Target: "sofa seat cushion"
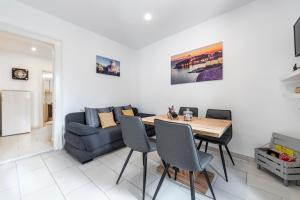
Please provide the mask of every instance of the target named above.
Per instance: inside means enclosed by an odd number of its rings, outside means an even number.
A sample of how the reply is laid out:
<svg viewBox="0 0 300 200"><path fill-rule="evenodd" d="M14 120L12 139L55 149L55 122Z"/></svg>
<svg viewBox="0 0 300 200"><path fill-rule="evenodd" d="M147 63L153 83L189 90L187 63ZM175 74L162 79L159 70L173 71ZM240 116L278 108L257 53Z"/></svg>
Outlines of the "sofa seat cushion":
<svg viewBox="0 0 300 200"><path fill-rule="evenodd" d="M85 136L81 137L81 138L85 144L87 151L93 151L98 148L104 145L109 144L118 140L122 140L122 135L121 128L118 124L118 126L110 127L104 129L100 128L96 128L98 129L98 133L93 135Z"/></svg>

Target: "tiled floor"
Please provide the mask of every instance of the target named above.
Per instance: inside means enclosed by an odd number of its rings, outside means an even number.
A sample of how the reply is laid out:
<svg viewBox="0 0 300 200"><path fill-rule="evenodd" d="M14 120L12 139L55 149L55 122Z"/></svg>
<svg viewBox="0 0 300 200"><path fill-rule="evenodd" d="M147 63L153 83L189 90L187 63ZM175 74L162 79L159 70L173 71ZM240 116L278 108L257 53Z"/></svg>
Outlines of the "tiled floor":
<svg viewBox="0 0 300 200"><path fill-rule="evenodd" d="M72 158L64 151L57 151L46 153L33 157L2 165L0 165L0 199L7 200L97 200L128 200L141 199L142 175L142 158L140 154L134 153L119 185L115 184L121 168L129 150L126 148L122 149L100 157L89 163L82 165ZM225 182L223 178L217 175L213 181L213 187L218 200L299 200L300 196L300 187L292 184L288 187L283 186L281 180L267 173L257 170L254 162L235 158L236 166L232 166L227 158L229 182ZM164 200L190 200L190 189L186 187L166 178L157 199ZM156 153L150 153L149 158L147 181L147 199L151 199L157 186L160 175L156 170L160 159ZM220 159L218 155L212 152L215 157L212 163L213 167L223 175ZM210 199L210 191L205 195L197 194L197 200L205 200Z"/></svg>
<svg viewBox="0 0 300 200"><path fill-rule="evenodd" d="M1 137L0 138L0 164L4 162L29 155L36 154L36 153L45 152L50 150L53 149L52 143L51 141L52 125L49 125L43 128L33 129L31 133Z"/></svg>

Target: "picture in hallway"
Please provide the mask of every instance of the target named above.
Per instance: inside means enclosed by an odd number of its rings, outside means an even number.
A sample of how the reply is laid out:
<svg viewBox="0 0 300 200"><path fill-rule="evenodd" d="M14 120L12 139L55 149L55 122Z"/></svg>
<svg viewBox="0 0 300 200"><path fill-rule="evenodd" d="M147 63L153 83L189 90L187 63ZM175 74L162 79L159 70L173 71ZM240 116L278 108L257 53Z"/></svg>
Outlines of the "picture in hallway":
<svg viewBox="0 0 300 200"><path fill-rule="evenodd" d="M176 55L171 57L171 84L177 84L197 82L217 80L223 80L223 42L218 43L214 44L194 50Z"/></svg>
<svg viewBox="0 0 300 200"><path fill-rule="evenodd" d="M120 76L120 61L115 60L108 58L107 58L100 56L96 56L96 72L102 74L117 76Z"/></svg>

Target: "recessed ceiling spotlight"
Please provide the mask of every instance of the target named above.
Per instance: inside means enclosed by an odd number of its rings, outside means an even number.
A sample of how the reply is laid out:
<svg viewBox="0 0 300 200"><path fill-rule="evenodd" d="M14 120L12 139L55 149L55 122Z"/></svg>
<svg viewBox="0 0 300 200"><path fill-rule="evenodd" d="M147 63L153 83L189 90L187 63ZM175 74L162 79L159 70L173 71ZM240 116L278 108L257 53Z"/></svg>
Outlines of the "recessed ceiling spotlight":
<svg viewBox="0 0 300 200"><path fill-rule="evenodd" d="M31 51L35 52L37 49L36 47L31 47Z"/></svg>
<svg viewBox="0 0 300 200"><path fill-rule="evenodd" d="M151 21L152 20L152 16L151 13L147 13L144 15L144 19L147 21Z"/></svg>

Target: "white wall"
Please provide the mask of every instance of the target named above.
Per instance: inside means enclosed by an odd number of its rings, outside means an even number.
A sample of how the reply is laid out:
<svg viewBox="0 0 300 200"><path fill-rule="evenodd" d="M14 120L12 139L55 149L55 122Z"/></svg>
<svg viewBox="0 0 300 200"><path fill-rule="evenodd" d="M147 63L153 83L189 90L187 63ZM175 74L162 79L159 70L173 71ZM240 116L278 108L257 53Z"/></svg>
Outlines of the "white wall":
<svg viewBox="0 0 300 200"><path fill-rule="evenodd" d="M293 55L293 38L292 25L299 16L300 1L296 0L283 1L279 0L258 0L248 5L201 24L197 26L153 44L139 51L132 50L122 45L37 10L13 1L7 1L5 6L0 6L0 21L36 33L56 39L62 42L62 82L63 114L80 110L85 106L96 106L119 105L131 103L141 108L144 112L165 113L168 105L198 106L203 116L207 108L231 109L233 111L234 137L230 146L233 152L253 156L253 148L268 142L272 131L277 131L298 137L300 126L299 101L286 99L282 95L286 88L279 80L280 76L289 71L296 60ZM170 56L214 43L224 41L224 80L171 86L170 81ZM121 78L95 74L95 58L96 54L116 59L121 61Z"/></svg>
<svg viewBox="0 0 300 200"><path fill-rule="evenodd" d="M61 41L62 45L62 80L63 114L81 110L86 106L95 106L99 107L116 105L135 104L134 91L134 85L133 81L136 64L136 51L128 48L118 43L95 34L89 31L72 24L20 3L12 2L7 2L0 7L0 22L5 23L19 27L31 32L39 34ZM121 77L115 77L106 75L96 74L96 55L100 55L121 61Z"/></svg>
<svg viewBox="0 0 300 200"><path fill-rule="evenodd" d="M139 105L145 112L166 113L167 107L174 104L177 108L181 105L199 107L201 116L205 114L207 108L231 109L233 113L234 136L230 146L233 152L241 153L246 155L253 156L254 148L264 144L268 142L273 131L281 132L299 138L300 122L299 100L292 100L284 98L285 87L280 81L280 76L291 71L293 64L297 61L294 56L293 37L293 25L299 16L300 1L296 0L283 1L279 0L259 0L245 6L160 41L140 50L139 79ZM176 85L170 85L170 56L215 43L223 40L224 50L224 80L220 81L205 82Z"/></svg>
<svg viewBox="0 0 300 200"><path fill-rule="evenodd" d="M9 52L0 49L0 90L22 90L31 91L32 98L31 127L41 127L43 124L43 107L42 100L43 102L42 71L52 71L52 60L45 59L40 57L17 53ZM12 71L11 71L13 67L21 68L25 68L29 70L29 81L17 80L12 79L11 75Z"/></svg>

